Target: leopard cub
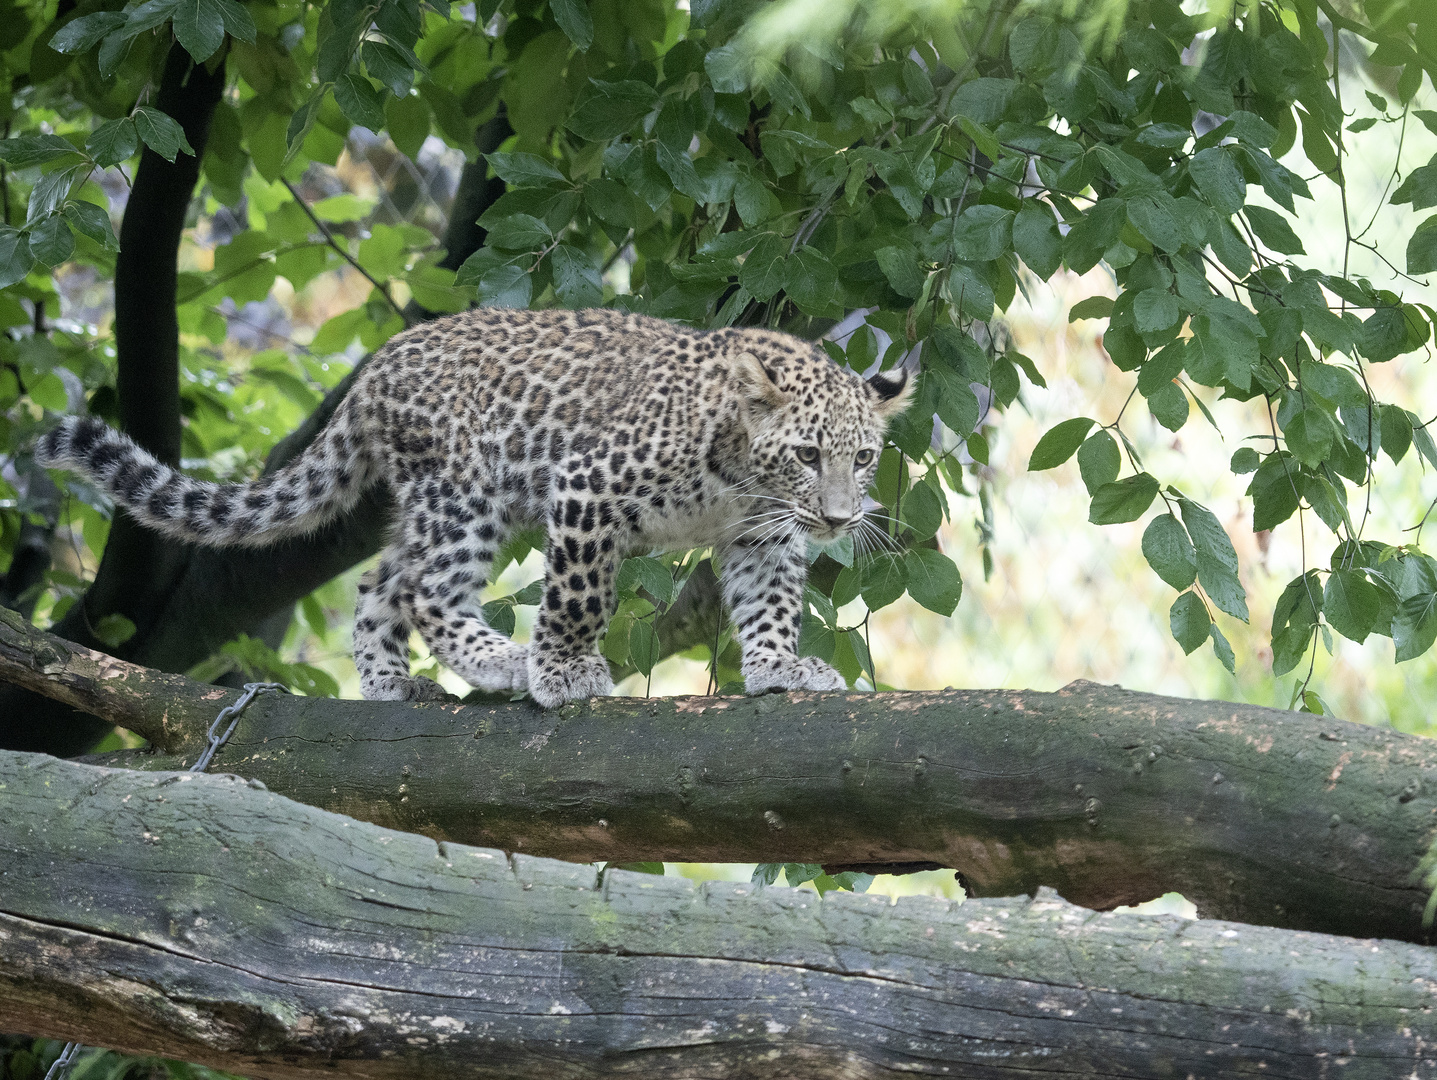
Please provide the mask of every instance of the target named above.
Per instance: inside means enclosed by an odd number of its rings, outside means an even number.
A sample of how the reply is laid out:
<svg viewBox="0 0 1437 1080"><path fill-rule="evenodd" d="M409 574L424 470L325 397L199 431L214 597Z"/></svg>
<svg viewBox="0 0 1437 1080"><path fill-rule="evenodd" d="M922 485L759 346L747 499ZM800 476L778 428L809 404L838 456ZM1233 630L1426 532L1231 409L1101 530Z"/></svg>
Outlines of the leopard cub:
<svg viewBox="0 0 1437 1080"><path fill-rule="evenodd" d="M779 689L837 690L845 683L827 663L797 656L808 540L837 540L860 521L889 420L906 406L911 388L901 371L862 378L835 365L818 346L782 333L755 329L698 330L615 310L537 311L480 308L424 324L395 337L366 364L327 425L302 454L272 474L245 484L214 484L183 476L95 418L70 418L43 438L38 453L45 464L79 471L144 524L182 541L207 545L264 545L313 530L344 512L372 485L386 483L396 506L389 543L361 584L354 633L355 660L366 699L425 700L443 696L437 683L409 674L408 638L416 629L441 661L471 685L490 691L527 691L545 708L612 691L612 680L596 645L613 611L616 570L630 552L713 547L722 554L722 589L742 644L742 673L750 694ZM478 596L506 531L530 523L547 526L544 590L530 646L519 645L485 623Z"/></svg>

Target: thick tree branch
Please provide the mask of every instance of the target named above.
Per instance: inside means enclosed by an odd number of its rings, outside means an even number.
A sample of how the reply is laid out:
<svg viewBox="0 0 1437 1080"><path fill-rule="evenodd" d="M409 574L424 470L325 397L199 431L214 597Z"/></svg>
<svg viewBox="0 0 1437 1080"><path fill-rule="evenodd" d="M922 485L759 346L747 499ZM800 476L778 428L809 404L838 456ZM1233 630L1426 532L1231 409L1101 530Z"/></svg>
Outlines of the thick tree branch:
<svg viewBox="0 0 1437 1080"><path fill-rule="evenodd" d="M253 704L213 768L241 773L302 802L432 837L570 859L936 863L960 870L979 896L1010 895L1048 885L1086 907L1107 908L1177 889L1206 915L1301 929L1422 941L1421 912L1428 893L1410 877L1437 834L1437 743L1385 730L1261 707L1172 699L1077 682L1057 693L990 691L667 699L611 698L546 713L527 703L472 707L266 697ZM119 689L84 677L84 656L58 670L56 694L183 747L174 757L126 751L105 761L142 768L188 767L215 687L155 681L143 716L125 694L145 675L128 671ZM31 630L28 637L9 629L0 653L0 677L43 689L34 675L70 647Z"/></svg>
<svg viewBox="0 0 1437 1080"><path fill-rule="evenodd" d="M592 868L431 841L318 811L228 777L120 772L26 755L0 753L0 992L9 1026L39 1035L180 1057L258 1077L487 1077L696 1076L879 1077L917 1072L979 1078L1258 1076L1430 1077L1437 1065L1430 1018L1437 1001L1437 954L1426 948L1213 922L1085 912L1044 891L1036 899L951 901L837 895L611 872L601 884Z"/></svg>
<svg viewBox="0 0 1437 1080"><path fill-rule="evenodd" d="M105 727L119 724L140 733L162 750L193 752L204 743L203 735L219 710L237 698L237 692L121 661L37 630L19 613L0 608L0 681L46 697L105 720Z"/></svg>

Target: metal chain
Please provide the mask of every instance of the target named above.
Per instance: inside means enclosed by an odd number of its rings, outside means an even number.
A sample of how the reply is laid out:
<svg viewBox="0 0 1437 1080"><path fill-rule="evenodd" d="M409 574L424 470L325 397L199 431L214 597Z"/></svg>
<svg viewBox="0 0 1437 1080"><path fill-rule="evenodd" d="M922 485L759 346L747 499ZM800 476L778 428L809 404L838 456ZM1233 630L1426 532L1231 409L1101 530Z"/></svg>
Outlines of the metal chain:
<svg viewBox="0 0 1437 1080"><path fill-rule="evenodd" d="M81 1044L72 1042L65 1045L61 1053L52 1064L46 1074L44 1080L60 1080L64 1077L78 1052L82 1048Z"/></svg>
<svg viewBox="0 0 1437 1080"><path fill-rule="evenodd" d="M258 694L264 692L288 692L283 684L272 682L245 683L243 693L237 701L221 711L211 725L207 734L208 744L195 763L190 767L189 772L203 772L209 765L214 755L224 744L233 733L243 712ZM227 720L231 721L221 734L219 728Z"/></svg>
<svg viewBox="0 0 1437 1080"><path fill-rule="evenodd" d="M207 732L207 746L188 771L194 773L204 772L211 762L215 754L227 741L235 730L242 714L258 694L266 692L288 692L288 688L282 684L273 682L244 683L243 692L239 699L218 714ZM45 1074L44 1080L64 1080L83 1044L69 1041ZM221 727L227 719L230 723L220 732Z"/></svg>

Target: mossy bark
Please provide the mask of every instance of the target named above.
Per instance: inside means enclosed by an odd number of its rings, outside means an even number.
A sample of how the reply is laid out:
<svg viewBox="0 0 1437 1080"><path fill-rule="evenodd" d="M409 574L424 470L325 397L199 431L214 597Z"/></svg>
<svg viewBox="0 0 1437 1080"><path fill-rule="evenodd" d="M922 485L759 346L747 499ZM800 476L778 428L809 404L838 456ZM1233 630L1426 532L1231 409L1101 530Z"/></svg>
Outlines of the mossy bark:
<svg viewBox="0 0 1437 1080"><path fill-rule="evenodd" d="M832 894L611 872L601 884L590 868L401 834L302 805L232 777L109 770L35 755L0 753L0 1007L8 1029L197 1061L256 1077L586 1077L599 1076L878 1077L918 1072L975 1078L1325 1076L1362 1080L1437 1076L1433 1010L1437 1003L1437 952L1417 946L1165 917L1093 914L1044 891L1035 899L950 901Z"/></svg>
<svg viewBox="0 0 1437 1080"><path fill-rule="evenodd" d="M605 699L546 713L526 703L490 707L264 699L256 702L212 768L246 775L300 801L430 837L574 860L796 861L844 864L934 862L960 870L978 896L1013 895L1047 885L1086 907L1104 909L1178 890L1208 916L1300 929L1421 941L1426 891L1410 877L1437 834L1437 743L1381 729L1267 708L1169 698L1080 682L1055 693L1010 691L868 694L791 694L757 698ZM180 768L194 759L129 753L112 762L140 767Z"/></svg>

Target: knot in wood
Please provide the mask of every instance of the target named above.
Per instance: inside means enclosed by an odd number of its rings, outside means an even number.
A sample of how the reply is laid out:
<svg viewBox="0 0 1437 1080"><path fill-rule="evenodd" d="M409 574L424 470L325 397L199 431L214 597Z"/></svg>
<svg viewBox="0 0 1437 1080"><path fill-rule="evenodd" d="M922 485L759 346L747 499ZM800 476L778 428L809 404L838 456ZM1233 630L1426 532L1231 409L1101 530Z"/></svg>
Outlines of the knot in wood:
<svg viewBox="0 0 1437 1080"><path fill-rule="evenodd" d="M1399 794L1398 798L1401 803L1406 803L1411 801L1421 793L1422 789L1422 783L1420 777L1414 777L1406 784Z"/></svg>
<svg viewBox="0 0 1437 1080"><path fill-rule="evenodd" d="M763 817L769 828L775 831L781 830L785 824L779 814L771 810L764 811Z"/></svg>

